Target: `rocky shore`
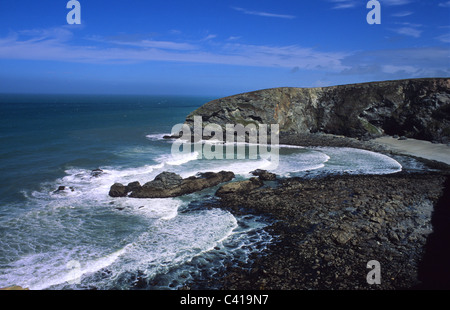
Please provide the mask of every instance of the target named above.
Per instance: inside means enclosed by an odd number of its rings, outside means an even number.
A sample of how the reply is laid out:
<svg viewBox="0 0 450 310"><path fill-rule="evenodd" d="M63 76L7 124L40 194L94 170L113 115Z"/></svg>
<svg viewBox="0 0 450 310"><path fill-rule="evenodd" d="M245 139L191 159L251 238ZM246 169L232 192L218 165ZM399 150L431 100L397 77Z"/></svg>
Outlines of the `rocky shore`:
<svg viewBox="0 0 450 310"><path fill-rule="evenodd" d="M109 193L110 197L121 197L142 198L161 198L176 197L196 192L206 188L215 186L221 183L231 181L235 176L233 172L225 171L218 172L211 172L201 173L184 179L179 175L169 172L164 172L155 177L155 179L142 185L137 181L130 183L126 186L120 183L116 183L111 186Z"/></svg>
<svg viewBox="0 0 450 310"><path fill-rule="evenodd" d="M231 290L390 290L417 289L450 289L450 269L447 263L450 259L448 245L450 241L450 171L447 165L431 161L422 161L431 171L414 172L405 170L391 175L333 175L310 179L295 178L271 180L270 184L258 177L244 183L232 182L220 187L217 193L219 203L211 206L226 209L235 214L250 213L268 215L274 222L267 229L277 239L266 251L254 254L252 265L239 268L228 268L220 278L208 279L212 283L221 282L222 289ZM389 153L389 151L371 142L339 137L322 136L320 141L313 139L319 136L298 136L285 142L306 144L307 139L328 146L356 147ZM381 267L381 284L368 284L367 276L371 269L367 268L368 261L377 260ZM196 284L192 283L191 288L195 290ZM245 193L239 190L241 184Z"/></svg>
<svg viewBox="0 0 450 310"><path fill-rule="evenodd" d="M276 236L277 241L265 254L256 255L254 265L247 270L229 270L224 278L225 289L389 289L405 289L417 287L432 274L420 274L427 243L433 230L433 210L443 196L445 183L448 177L437 173L403 174L377 176L331 176L312 180L292 179L282 180L277 188L262 187L244 195L240 194L221 195L221 206L235 213L246 211L269 215L276 221L269 229L272 235ZM380 285L369 285L366 280L366 276L370 270L365 267L370 260L378 260L382 268L382 280ZM442 273L449 269L443 265Z"/></svg>
<svg viewBox="0 0 450 310"><path fill-rule="evenodd" d="M187 116L185 124L195 129L196 121L201 116L203 126L214 124L224 127L228 124L256 125L261 124L279 124L279 143L304 146L350 147L378 152L388 155L413 157L429 168L424 170L411 168L392 175L337 175L300 179L278 179L269 186L259 177L236 184L227 184L218 191L219 206L234 212L248 212L265 214L273 218L274 222L269 229L278 240L267 252L256 255L254 264L246 269L227 270L222 280L224 289L383 289L450 288L449 254L450 234L449 168L448 164L450 133L450 78L428 78L343 85L321 88L277 88L260 90L217 99L207 103ZM374 259L381 264L381 285L368 285L366 278L369 270L366 265ZM417 143L399 145L394 136L402 140L412 139L428 141L440 147L439 156L430 151L431 147L417 147ZM374 139L387 135L394 137L394 143L377 143Z"/></svg>

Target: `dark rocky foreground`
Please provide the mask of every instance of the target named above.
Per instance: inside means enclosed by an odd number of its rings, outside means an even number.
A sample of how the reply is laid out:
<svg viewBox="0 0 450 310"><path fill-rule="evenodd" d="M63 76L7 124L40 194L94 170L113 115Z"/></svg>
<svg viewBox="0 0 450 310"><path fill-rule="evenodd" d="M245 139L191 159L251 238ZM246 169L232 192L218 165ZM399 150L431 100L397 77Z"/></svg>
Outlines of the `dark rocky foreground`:
<svg viewBox="0 0 450 310"><path fill-rule="evenodd" d="M377 289L450 288L448 259L449 227L449 176L441 173L416 174L400 173L394 175L332 176L311 180L293 179L281 180L279 187L262 187L245 194L221 195L220 206L235 213L250 212L270 215L276 222L268 228L277 240L267 252L255 254L255 261L249 269L229 269L222 280L224 289L238 289L242 290L261 289L273 290L334 289ZM367 262L377 260L381 265L381 285L368 285L366 278L368 273Z"/></svg>
<svg viewBox="0 0 450 310"><path fill-rule="evenodd" d="M420 160L432 170L424 172L404 171L390 175L334 175L311 179L292 178L288 179L271 178L263 180L260 173L255 173L258 177L251 180L227 183L217 190L218 203L210 206L224 208L235 214L250 213L268 215L274 222L267 229L277 240L265 252L253 254L253 264L239 268L228 268L220 278L208 279L216 288L219 281L223 290L392 290L415 289L450 289L450 224L450 171L448 166L437 162ZM284 137L284 143L306 145L324 145L340 147L356 147L389 154L391 152L371 142L342 137L315 134ZM381 284L368 285L367 276L371 269L367 268L368 261L377 260L381 266ZM194 290L197 284L193 283L189 286Z"/></svg>

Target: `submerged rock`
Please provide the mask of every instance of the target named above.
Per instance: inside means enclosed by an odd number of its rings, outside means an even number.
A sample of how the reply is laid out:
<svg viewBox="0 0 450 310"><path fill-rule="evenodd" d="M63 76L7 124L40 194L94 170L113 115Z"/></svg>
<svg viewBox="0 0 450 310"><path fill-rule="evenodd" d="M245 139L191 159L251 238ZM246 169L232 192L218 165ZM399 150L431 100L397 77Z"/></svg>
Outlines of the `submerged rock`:
<svg viewBox="0 0 450 310"><path fill-rule="evenodd" d="M65 190L65 186L59 186L57 190L54 191L54 193L57 193Z"/></svg>
<svg viewBox="0 0 450 310"><path fill-rule="evenodd" d="M95 177L99 177L102 173L103 174L104 171L103 170L98 168L99 169L93 169L91 172L91 176Z"/></svg>
<svg viewBox="0 0 450 310"><path fill-rule="evenodd" d="M58 189L53 192L53 193L58 194L58 193L62 193L66 192L67 188L66 186L59 186ZM73 187L69 187L70 191L74 192L75 189Z"/></svg>

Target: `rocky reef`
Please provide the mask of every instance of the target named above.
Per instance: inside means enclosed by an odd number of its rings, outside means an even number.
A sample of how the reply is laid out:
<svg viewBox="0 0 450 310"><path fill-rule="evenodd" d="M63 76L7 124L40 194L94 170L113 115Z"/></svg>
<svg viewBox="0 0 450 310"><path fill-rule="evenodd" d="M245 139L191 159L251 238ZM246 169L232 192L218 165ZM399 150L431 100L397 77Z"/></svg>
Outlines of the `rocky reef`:
<svg viewBox="0 0 450 310"><path fill-rule="evenodd" d="M155 179L141 186L138 181L130 183L126 186L120 183L116 183L111 186L109 193L110 197L121 197L142 198L161 198L176 197L193 193L209 187L215 186L221 183L230 181L235 177L234 173L226 171L201 173L184 179L179 175L174 173L165 171L155 177Z"/></svg>
<svg viewBox="0 0 450 310"><path fill-rule="evenodd" d="M376 82L316 88L274 88L245 93L215 100L207 103L187 116L185 123L192 127L194 123L194 116L202 116L203 127L210 123L218 124L223 127L227 124L280 124L280 137L287 134L324 133L356 138L367 138L385 135L395 135L443 143L450 143L450 78L426 78Z"/></svg>
<svg viewBox="0 0 450 310"><path fill-rule="evenodd" d="M279 180L276 187L264 186L261 180L245 183L241 181L224 184L216 193L220 198L218 206L236 214L248 213L269 215L274 221L268 229L277 239L264 253L255 253L253 263L245 268L229 268L222 279L223 289L260 290L319 290L342 289L347 290L446 289L450 287L450 269L447 263L450 256L447 245L449 241L449 175L442 172L430 172L418 174L406 172L389 175L332 175L315 179L292 178ZM382 282L378 285L371 285L366 281L367 263L372 260L378 260L382 267ZM251 182L256 185L248 189Z"/></svg>

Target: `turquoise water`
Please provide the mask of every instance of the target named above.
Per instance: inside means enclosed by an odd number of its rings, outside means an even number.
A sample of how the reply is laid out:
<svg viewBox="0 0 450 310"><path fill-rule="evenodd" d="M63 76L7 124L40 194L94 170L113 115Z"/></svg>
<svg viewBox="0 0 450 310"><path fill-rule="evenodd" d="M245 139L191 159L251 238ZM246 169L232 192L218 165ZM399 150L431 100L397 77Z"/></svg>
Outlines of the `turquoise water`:
<svg viewBox="0 0 450 310"><path fill-rule="evenodd" d="M249 177L252 170L259 168L271 170L281 176L295 176L313 172L324 173L392 173L403 169L393 158L371 152L346 148L310 148L279 146L280 162L275 167L263 159L249 160L214 160L198 159L193 153L181 158L173 158L171 154L172 141L162 139L163 135L170 133L173 126L182 122L189 113L213 98L186 97L27 95L0 95L0 173L3 182L0 188L0 287L19 285L33 289L136 289L176 289L200 273L206 277L212 277L225 264L248 261L251 252L263 249L273 238L264 231L266 220L253 216L236 217L225 210L202 208L202 201L213 200L216 187L179 198L154 199L110 198L108 194L110 186L117 182L126 184L133 181L147 182L163 171L171 171L187 177L199 172L224 170L233 171L239 179ZM93 169L102 169L102 174L94 174ZM64 190L58 191L59 186L65 186Z"/></svg>

